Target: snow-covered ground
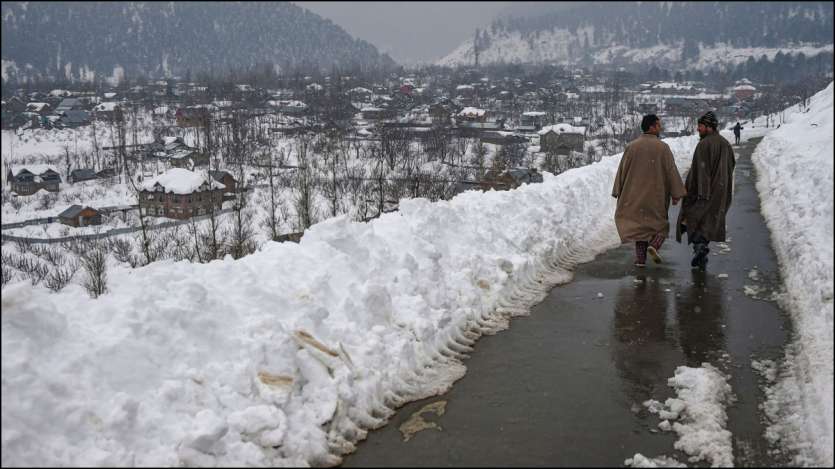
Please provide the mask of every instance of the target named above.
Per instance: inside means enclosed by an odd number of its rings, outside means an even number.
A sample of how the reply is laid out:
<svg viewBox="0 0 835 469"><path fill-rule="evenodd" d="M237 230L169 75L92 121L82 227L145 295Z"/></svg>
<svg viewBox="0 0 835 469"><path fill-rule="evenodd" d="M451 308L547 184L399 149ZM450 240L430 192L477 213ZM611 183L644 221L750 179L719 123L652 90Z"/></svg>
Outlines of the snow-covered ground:
<svg viewBox="0 0 835 469"><path fill-rule="evenodd" d="M800 451L793 463L805 465L833 466L833 149L833 83L813 97L807 112L793 108L780 128L769 133L760 144L752 157L758 176L757 189L760 195L763 215L770 230L787 293L784 306L792 315L796 337L786 356L786 364L775 386L769 388L766 409L772 420L768 435L771 439L783 439L783 445Z"/></svg>
<svg viewBox="0 0 835 469"><path fill-rule="evenodd" d="M467 371L460 359L479 335L505 329L511 316L524 314L555 284L572 278L565 268L620 244L612 219L616 200L609 196L620 155L554 176L546 173L544 182L505 192L466 192L449 201L403 200L398 211L366 223L351 222L344 215L315 224L298 244L268 242L256 253L235 261L228 257L205 264L163 261L135 269L119 266L109 271L109 292L93 300L80 285L70 284L57 294L25 282L10 283L2 290L2 465L332 465L372 428L383 425L396 405L442 393ZM807 386L829 383L829 402L814 387L800 414L802 421L826 420L832 409L830 371ZM698 136L667 139L682 174L688 169ZM831 247L827 328L824 313L809 337L822 340L831 358ZM679 393L712 381L705 367L683 373ZM759 127L743 131L744 138L767 134L770 129ZM831 462L831 421L829 416L828 450ZM829 201L829 238L831 246L831 197ZM722 428L715 431L706 437L723 437ZM828 152L831 156L831 117Z"/></svg>
<svg viewBox="0 0 835 469"><path fill-rule="evenodd" d="M109 272L109 292L93 301L80 286L73 284L56 293L18 281L3 288L2 343L2 464L208 465L213 464L335 464L370 427L381 426L397 404L442 393L466 371L458 358L479 335L507 327L508 316L526 313L553 284L569 280L571 274L560 267L591 259L594 254L619 244L612 218L615 200L608 195L620 157L615 156L509 192L466 192L449 201L403 200L398 211L365 224L338 217L314 225L299 244L268 242L259 252L236 261L229 258L205 264L164 261L137 269L115 268ZM669 140L682 171L688 167L697 136Z"/></svg>

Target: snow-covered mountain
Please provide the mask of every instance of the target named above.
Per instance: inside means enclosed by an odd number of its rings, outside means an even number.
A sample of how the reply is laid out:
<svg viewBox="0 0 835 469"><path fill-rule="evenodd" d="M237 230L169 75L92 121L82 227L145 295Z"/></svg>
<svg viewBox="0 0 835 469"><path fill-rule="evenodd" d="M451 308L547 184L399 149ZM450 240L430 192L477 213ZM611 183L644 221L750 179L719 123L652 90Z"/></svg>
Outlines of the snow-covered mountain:
<svg viewBox="0 0 835 469"><path fill-rule="evenodd" d="M439 65L459 66L475 64L477 52L479 64L502 63L530 63L603 64L624 65L641 63L704 69L742 63L750 57L757 59L764 55L771 60L779 53L792 55L802 53L809 57L822 53L833 54L833 5L828 2L597 2L590 4L550 10L541 6L513 9L483 30L477 30L472 37L439 61Z"/></svg>
<svg viewBox="0 0 835 469"><path fill-rule="evenodd" d="M365 41L354 39L339 26L307 10L286 2L16 2L2 2L2 75L4 81L24 78L47 77L89 80L95 77L143 74L147 76L162 77L200 71L226 72L231 67L264 66L286 68L298 65L329 69L333 66L387 67L395 65L393 60Z"/></svg>

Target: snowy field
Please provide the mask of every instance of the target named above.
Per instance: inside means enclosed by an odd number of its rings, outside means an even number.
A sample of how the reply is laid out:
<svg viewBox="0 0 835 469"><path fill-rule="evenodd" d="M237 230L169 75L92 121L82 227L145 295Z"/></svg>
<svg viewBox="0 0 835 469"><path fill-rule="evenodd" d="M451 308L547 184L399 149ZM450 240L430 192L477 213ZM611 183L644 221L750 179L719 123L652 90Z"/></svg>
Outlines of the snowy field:
<svg viewBox="0 0 835 469"><path fill-rule="evenodd" d="M126 465L239 465L336 464L369 429L383 424L397 404L442 393L467 370L459 360L478 336L506 328L510 315L525 314L554 284L571 279L565 268L619 244L612 218L615 200L609 194L619 155L556 177L546 173L545 182L506 192L466 192L449 201L403 200L399 211L365 224L338 217L314 225L299 244L267 243L259 252L236 261L229 258L204 264L164 261L137 269L115 268L109 274L110 292L93 301L79 285L69 285L57 295L20 281L4 287L2 324L3 464ZM669 140L682 171L688 167L697 136Z"/></svg>
<svg viewBox="0 0 835 469"><path fill-rule="evenodd" d="M763 215L771 232L772 240L788 295L783 306L792 315L796 337L786 357L787 364L776 384L768 390L769 400L765 408L772 421L768 436L774 440L783 440L783 445L800 451L794 462L798 465L833 466L833 150L833 83L812 98L808 111L792 110L780 128L769 133L760 144L752 157L758 174L757 189L760 195Z"/></svg>

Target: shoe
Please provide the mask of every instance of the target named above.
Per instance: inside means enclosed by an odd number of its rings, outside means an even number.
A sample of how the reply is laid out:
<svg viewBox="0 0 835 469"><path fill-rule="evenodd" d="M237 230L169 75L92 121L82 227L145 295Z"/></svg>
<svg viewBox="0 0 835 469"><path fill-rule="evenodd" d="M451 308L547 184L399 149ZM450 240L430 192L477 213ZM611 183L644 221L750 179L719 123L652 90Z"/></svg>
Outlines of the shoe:
<svg viewBox="0 0 835 469"><path fill-rule="evenodd" d="M662 263L662 259L660 255L658 253L656 249L656 248L651 245L647 247L647 252L656 264L658 264Z"/></svg>
<svg viewBox="0 0 835 469"><path fill-rule="evenodd" d="M691 262L691 267L697 267L701 269L701 270L705 270L708 260L708 255L710 250L706 245L701 244L694 246L694 250L695 254Z"/></svg>

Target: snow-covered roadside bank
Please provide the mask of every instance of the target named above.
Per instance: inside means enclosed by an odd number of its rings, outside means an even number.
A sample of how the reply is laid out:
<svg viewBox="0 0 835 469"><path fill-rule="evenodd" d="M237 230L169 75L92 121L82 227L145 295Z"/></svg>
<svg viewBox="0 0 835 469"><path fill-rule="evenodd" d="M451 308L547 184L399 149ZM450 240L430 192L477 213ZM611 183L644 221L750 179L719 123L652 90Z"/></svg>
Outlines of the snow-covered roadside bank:
<svg viewBox="0 0 835 469"><path fill-rule="evenodd" d="M110 292L92 301L81 287L72 284L56 295L23 282L2 289L2 460L4 465L60 464L65 465L334 465L369 428L381 426L397 405L443 392L467 370L460 360L478 336L505 328L511 315L525 314L556 283L570 280L569 267L619 244L612 218L616 201L609 195L619 155L513 191L462 194L450 201L403 200L399 211L367 223L352 223L342 216L314 225L298 245L269 243L259 252L239 260L224 259L205 264L162 262L137 269L114 269L110 274ZM668 139L681 172L688 168L698 136Z"/></svg>
<svg viewBox="0 0 835 469"><path fill-rule="evenodd" d="M758 177L757 186L761 201L763 215L770 230L787 293L783 306L792 316L796 335L786 355L785 364L776 384L767 390L768 398L765 408L772 422L767 435L771 440L782 440L781 446L798 452L793 463L800 465L833 466L833 137L833 83L813 97L808 112L794 111L783 125L766 136L752 156Z"/></svg>

